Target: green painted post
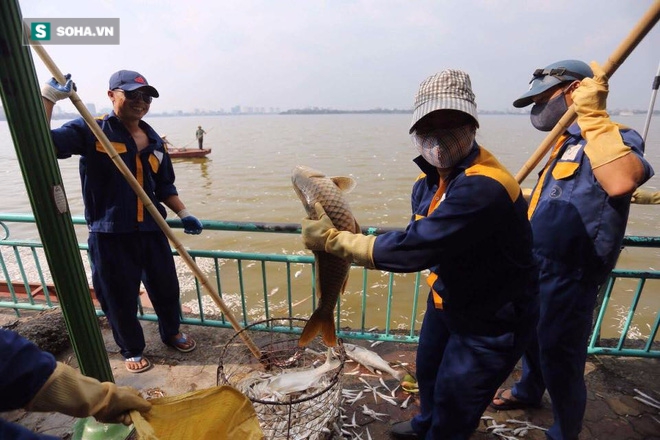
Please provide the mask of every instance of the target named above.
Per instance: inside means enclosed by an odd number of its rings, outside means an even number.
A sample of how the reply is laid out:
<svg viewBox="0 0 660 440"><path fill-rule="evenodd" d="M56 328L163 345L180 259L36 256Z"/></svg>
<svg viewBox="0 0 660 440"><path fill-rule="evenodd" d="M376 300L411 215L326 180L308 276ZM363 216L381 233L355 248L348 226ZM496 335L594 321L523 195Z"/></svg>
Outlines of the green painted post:
<svg viewBox="0 0 660 440"><path fill-rule="evenodd" d="M0 92L5 112L30 200L71 341L83 374L105 381L114 381L107 354L90 294L89 288L66 200L63 184L48 127L32 58L29 46L23 45L22 15L17 0L2 0L0 4Z"/></svg>

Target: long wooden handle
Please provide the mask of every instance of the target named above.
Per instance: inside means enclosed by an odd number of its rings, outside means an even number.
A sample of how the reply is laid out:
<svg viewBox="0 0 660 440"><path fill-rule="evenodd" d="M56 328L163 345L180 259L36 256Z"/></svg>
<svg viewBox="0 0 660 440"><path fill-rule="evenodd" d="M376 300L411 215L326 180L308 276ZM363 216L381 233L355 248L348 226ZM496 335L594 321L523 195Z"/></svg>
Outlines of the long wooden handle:
<svg viewBox="0 0 660 440"><path fill-rule="evenodd" d="M241 337L257 360L261 358L261 352L251 339L247 333L242 331L240 324L206 277L182 245L143 189L120 157L78 95L74 90L70 96L71 100L116 166L175 248L180 256L185 262L227 318L234 329ZM65 78L43 47L37 43L33 43L32 47L39 56L56 80L61 84L65 84Z"/></svg>
<svg viewBox="0 0 660 440"><path fill-rule="evenodd" d="M660 18L660 0L656 0L626 38L622 42L610 56L602 67L606 74L610 78L654 26ZM572 124L576 117L574 106L571 106L549 134L544 139L536 150L522 167L515 177L518 183L522 183L525 179L552 147L561 134Z"/></svg>

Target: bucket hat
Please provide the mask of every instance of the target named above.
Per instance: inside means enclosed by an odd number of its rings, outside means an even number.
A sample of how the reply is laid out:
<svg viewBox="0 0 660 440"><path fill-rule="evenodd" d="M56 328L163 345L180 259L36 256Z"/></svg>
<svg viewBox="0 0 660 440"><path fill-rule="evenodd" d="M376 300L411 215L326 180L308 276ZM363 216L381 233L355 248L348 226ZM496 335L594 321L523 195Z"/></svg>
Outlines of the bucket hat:
<svg viewBox="0 0 660 440"><path fill-rule="evenodd" d="M421 83L418 91L415 97L413 117L409 132L412 133L414 125L422 118L433 111L440 110L455 110L463 112L473 117L478 126L477 108L475 100L475 96L471 88L471 83L469 75L463 71L452 69L446 69L429 77Z"/></svg>

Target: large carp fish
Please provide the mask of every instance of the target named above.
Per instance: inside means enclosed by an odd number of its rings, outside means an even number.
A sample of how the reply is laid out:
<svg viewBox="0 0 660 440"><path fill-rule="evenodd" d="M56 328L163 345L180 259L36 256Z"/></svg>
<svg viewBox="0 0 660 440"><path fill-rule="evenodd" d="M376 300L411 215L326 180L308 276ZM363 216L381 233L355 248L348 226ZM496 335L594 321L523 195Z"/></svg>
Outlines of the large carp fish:
<svg viewBox="0 0 660 440"><path fill-rule="evenodd" d="M360 232L360 228L342 194L351 191L355 186L355 181L349 177L329 177L319 171L303 166L297 166L292 173L293 186L303 204L309 219L318 219L314 207L315 203L320 202L328 216L338 230L356 233ZM335 346L337 342L334 320L334 311L339 295L344 291L348 278L351 262L322 251L314 251L316 275L316 291L318 299L318 305L302 332L298 342L298 346L305 347L317 334L322 333L322 339L327 346Z"/></svg>

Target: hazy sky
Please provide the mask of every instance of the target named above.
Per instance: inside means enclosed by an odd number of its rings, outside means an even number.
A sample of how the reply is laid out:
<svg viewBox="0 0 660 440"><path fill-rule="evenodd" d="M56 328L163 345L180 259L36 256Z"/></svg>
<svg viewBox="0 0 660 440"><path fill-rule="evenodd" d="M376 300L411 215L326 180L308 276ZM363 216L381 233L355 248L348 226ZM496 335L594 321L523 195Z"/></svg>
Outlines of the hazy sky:
<svg viewBox="0 0 660 440"><path fill-rule="evenodd" d="M98 17L120 17L121 44L112 46L44 46L61 71L72 73L82 100L106 108L109 76L118 69L139 70L162 95L152 105L152 111L228 110L235 105L282 109L317 107L340 109L410 108L419 83L431 74L446 68L458 68L469 72L480 110L510 109L512 101L526 90L533 71L555 61L572 58L604 63L650 8L652 0L316 0L69 0L61 2L49 0L19 0L23 18ZM660 61L660 25L656 25L612 77L608 108L648 109L652 83ZM51 76L33 52L37 75L41 83ZM75 110L70 104L62 104L63 110Z"/></svg>

